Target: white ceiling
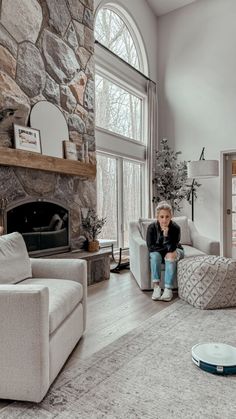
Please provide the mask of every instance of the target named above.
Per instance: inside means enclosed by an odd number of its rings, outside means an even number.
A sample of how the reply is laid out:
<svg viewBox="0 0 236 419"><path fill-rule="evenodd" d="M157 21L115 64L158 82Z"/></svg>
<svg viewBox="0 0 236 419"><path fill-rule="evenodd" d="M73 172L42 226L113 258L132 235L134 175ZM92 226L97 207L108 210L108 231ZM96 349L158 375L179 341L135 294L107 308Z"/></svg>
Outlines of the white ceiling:
<svg viewBox="0 0 236 419"><path fill-rule="evenodd" d="M160 16L169 12L173 10L177 9L193 2L197 0L147 0L147 1L157 16Z"/></svg>

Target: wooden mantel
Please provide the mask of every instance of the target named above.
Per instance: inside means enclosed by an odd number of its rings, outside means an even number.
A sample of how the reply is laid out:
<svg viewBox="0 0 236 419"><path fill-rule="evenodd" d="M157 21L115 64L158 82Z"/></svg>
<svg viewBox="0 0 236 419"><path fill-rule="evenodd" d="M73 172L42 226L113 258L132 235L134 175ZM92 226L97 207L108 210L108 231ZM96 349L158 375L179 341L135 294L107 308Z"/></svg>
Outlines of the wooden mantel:
<svg viewBox="0 0 236 419"><path fill-rule="evenodd" d="M63 174L73 175L85 178L95 178L96 174L96 165L84 163L77 161L69 160L61 158L53 157L35 153L19 150L4 147L0 147L0 165L14 166L34 169L53 172L57 172Z"/></svg>

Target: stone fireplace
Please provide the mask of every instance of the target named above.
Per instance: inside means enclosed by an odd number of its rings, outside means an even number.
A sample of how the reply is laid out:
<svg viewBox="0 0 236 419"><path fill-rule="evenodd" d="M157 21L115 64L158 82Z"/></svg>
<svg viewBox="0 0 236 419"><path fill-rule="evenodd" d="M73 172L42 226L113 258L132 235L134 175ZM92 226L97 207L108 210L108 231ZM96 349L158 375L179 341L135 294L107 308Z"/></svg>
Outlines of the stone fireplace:
<svg viewBox="0 0 236 419"><path fill-rule="evenodd" d="M94 47L93 24L93 0L1 0L0 5L0 51L1 59L0 82L0 160L1 158L1 147L8 148L14 148L13 134L13 122L26 127L29 123L29 117L32 106L40 100L47 100L58 106L65 116L69 131L69 139L75 143L78 151L85 142L88 146L89 164L96 165L95 151L94 118ZM53 202L68 210L68 231L69 245L74 249L82 246L85 239L81 226L81 210L89 208L96 208L96 185L94 179L55 172L23 167L15 167L9 157L9 164L0 165L0 203L4 202L3 212L5 227L9 232L8 217L11 210L21 202Z"/></svg>
<svg viewBox="0 0 236 419"><path fill-rule="evenodd" d="M53 202L57 203L63 207L68 209L69 216L68 221L68 227L71 249L82 248L85 240L81 226L81 210L88 208L96 204L96 192L95 183L88 180L83 180L76 176L62 175L55 173L50 173L42 171L20 168L0 166L0 175L1 179L0 188L0 196L4 198L5 205L2 211L5 229L9 232L11 231L7 222L7 216L13 208L24 202L43 202Z"/></svg>

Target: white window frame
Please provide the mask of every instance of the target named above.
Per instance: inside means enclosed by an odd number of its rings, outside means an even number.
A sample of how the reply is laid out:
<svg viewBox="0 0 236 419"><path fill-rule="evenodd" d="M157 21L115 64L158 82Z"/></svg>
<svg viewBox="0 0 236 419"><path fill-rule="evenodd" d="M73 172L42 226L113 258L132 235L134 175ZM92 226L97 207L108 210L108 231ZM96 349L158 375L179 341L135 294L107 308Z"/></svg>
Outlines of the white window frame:
<svg viewBox="0 0 236 419"><path fill-rule="evenodd" d="M96 44L95 47L95 73L103 77L116 84L131 94L140 98L142 102L141 109L142 114L141 137L141 141L135 140L107 130L95 125L96 145L97 149L101 151L113 153L123 153L124 148L126 153L126 157L134 158L145 162L146 156L148 124L148 103L146 89L147 84L145 78L139 74L136 70L127 66L127 64L122 62L100 46ZM110 137L108 142L108 136Z"/></svg>
<svg viewBox="0 0 236 419"><path fill-rule="evenodd" d="M96 17L100 9L106 8L112 11L118 15L124 22L127 27L134 42L136 48L139 61L140 65L140 70L144 75L148 76L148 69L149 67L147 59L147 54L145 46L141 35L132 16L126 11L124 7L116 3L110 2L106 0L102 0L99 5L95 11L95 20L96 22Z"/></svg>
<svg viewBox="0 0 236 419"><path fill-rule="evenodd" d="M103 69L100 65L95 65L95 73L101 77L111 82L119 87L124 90L131 95L136 97L141 100L141 128L140 132L141 136L140 140L134 140L136 139L126 137L120 134L117 135L129 141L133 141L138 144L146 144L147 142L146 129L145 131L147 120L147 99L146 95L135 88L130 86L127 82ZM98 126L95 127L99 129L110 133L115 134L115 133Z"/></svg>
<svg viewBox="0 0 236 419"><path fill-rule="evenodd" d="M147 184L146 180L147 172L147 149L148 115L147 81L146 77L126 62L98 43L95 43L95 74L105 78L122 88L131 94L140 98L142 102L141 109L141 137L140 141L129 138L97 126L95 126L96 148L98 153L110 157L117 158L117 206L118 204L117 212L118 216L117 229L118 246L123 248L123 235L124 231L123 218L123 159L142 164L141 175L141 204L142 216L146 215ZM115 12L123 20L127 26L135 43L140 61L140 65L144 73L147 74L148 70L147 56L142 39L137 29L135 29L135 24L130 15L120 6L102 1L96 12L101 8L106 7Z"/></svg>
<svg viewBox="0 0 236 419"><path fill-rule="evenodd" d="M124 228L123 217L124 213L123 202L123 167L124 161L128 161L139 164L143 165L143 169L141 166L141 177L140 182L142 192L145 188L145 163L134 159L128 158L124 155L120 156L116 154L107 153L103 151L97 150L98 154L103 156L112 158L116 159L117 163L116 170L117 171L116 176L117 182L116 186L117 194L117 202L116 206L117 220L117 243L114 245L118 247L123 247L124 243ZM141 193L140 198L141 199L140 206L143 214L145 210L145 197L143 193Z"/></svg>

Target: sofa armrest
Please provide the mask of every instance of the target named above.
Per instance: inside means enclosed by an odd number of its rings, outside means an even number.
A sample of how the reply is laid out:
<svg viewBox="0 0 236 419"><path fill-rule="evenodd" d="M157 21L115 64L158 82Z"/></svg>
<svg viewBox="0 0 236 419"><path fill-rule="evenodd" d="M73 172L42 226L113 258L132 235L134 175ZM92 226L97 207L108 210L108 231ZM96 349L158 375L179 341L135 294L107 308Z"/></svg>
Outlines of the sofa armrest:
<svg viewBox="0 0 236 419"><path fill-rule="evenodd" d="M196 248L209 255L219 255L220 253L220 244L219 242L207 237L200 234L196 228L193 222L189 220L189 225L192 243L192 246Z"/></svg>
<svg viewBox="0 0 236 419"><path fill-rule="evenodd" d="M47 391L49 384L49 299L48 288L40 285L30 285L9 284L5 285L0 285L0 334L1 338L0 353L0 369L1 373L0 388L0 398L7 399L25 400L27 393L27 400L37 402L41 401Z"/></svg>
<svg viewBox="0 0 236 419"><path fill-rule="evenodd" d="M50 278L57 279L70 280L78 282L82 285L83 289L83 303L84 325L84 331L86 326L87 300L87 261L80 259L49 259L35 258L31 258L32 276L34 278Z"/></svg>
<svg viewBox="0 0 236 419"><path fill-rule="evenodd" d="M78 282L82 285L87 287L87 261L80 259L49 259L35 258L31 258L32 277L43 278L66 279Z"/></svg>
<svg viewBox="0 0 236 419"><path fill-rule="evenodd" d="M201 234L197 234L193 236L192 237L193 247L194 247L204 252L209 255L219 255L220 248L219 243L218 241L215 241L205 236L199 235Z"/></svg>
<svg viewBox="0 0 236 419"><path fill-rule="evenodd" d="M149 253L146 242L141 236L138 226L138 223L134 222L130 222L129 229L129 242L130 264L130 269L138 284L142 290L146 290L151 289L150 273L149 260Z"/></svg>

